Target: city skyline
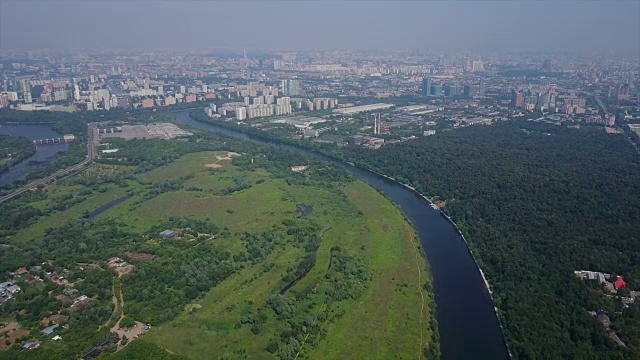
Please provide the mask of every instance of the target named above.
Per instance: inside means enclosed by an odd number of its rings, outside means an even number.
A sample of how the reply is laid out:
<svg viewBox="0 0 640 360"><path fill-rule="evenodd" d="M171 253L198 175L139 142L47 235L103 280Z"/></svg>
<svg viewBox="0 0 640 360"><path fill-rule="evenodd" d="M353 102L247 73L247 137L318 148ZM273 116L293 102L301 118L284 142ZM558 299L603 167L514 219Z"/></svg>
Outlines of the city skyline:
<svg viewBox="0 0 640 360"><path fill-rule="evenodd" d="M191 1L176 3L153 1L116 2L95 1L87 2L17 2L2 0L0 4L0 48L44 48L48 49L83 48L161 49L182 51L200 49L312 49L474 51L514 52L522 51L604 53L609 52L637 55L640 50L640 4L636 2L520 2L516 3L496 2L358 2L315 1L311 2L209 2Z"/></svg>

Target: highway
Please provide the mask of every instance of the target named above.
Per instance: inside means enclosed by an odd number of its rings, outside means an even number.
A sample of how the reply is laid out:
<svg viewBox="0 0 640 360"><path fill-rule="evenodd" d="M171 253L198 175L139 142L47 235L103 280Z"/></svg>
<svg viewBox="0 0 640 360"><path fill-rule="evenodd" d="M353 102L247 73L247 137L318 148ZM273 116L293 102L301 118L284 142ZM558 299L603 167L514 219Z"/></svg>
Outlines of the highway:
<svg viewBox="0 0 640 360"><path fill-rule="evenodd" d="M598 104L602 109L605 113L605 116L608 116L609 114L607 109L600 97L601 96L595 96L595 99Z"/></svg>
<svg viewBox="0 0 640 360"><path fill-rule="evenodd" d="M92 162L94 158L96 150L96 142L99 141L97 130L97 125L93 123L88 124L87 136L87 155L86 159L79 163L58 171L51 175L44 178L32 182L4 196L0 197L0 203L7 201L27 191L31 190L48 183L56 179L70 174L84 167Z"/></svg>

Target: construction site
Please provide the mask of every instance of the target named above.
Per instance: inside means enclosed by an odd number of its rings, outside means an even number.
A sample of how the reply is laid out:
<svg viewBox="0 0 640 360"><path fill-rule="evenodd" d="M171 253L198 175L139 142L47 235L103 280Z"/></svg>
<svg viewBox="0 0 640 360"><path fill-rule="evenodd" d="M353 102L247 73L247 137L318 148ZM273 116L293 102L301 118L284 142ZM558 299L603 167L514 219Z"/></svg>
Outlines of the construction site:
<svg viewBox="0 0 640 360"><path fill-rule="evenodd" d="M168 140L180 137L193 135L187 131L186 131L171 123L154 123L156 124L136 125L126 125L114 127L105 127L99 129L99 135L101 139L106 138L123 138L127 140L136 139L147 139L156 138Z"/></svg>

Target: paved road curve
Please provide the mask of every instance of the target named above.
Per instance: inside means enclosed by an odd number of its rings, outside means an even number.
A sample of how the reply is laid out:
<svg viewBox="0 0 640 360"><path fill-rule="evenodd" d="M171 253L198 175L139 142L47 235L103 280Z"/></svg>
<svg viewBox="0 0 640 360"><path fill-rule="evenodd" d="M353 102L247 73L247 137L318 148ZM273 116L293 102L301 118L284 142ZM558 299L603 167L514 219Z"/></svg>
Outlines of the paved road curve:
<svg viewBox="0 0 640 360"><path fill-rule="evenodd" d="M93 161L95 153L95 143L98 139L97 132L97 126L91 122L88 126L87 134L88 138L87 145L87 155L86 159L79 163L58 171L47 177L32 182L19 189L12 192L4 196L0 197L0 203L7 201L23 193L32 189L35 189L39 186L50 182L58 178L63 177L80 169L89 164Z"/></svg>

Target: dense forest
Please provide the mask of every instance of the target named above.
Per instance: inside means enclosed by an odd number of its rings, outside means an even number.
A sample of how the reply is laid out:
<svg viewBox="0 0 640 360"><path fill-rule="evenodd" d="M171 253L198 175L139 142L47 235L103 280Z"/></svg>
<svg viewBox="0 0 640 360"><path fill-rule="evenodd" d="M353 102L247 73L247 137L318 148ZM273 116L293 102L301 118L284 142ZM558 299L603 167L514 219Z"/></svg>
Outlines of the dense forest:
<svg viewBox="0 0 640 360"><path fill-rule="evenodd" d="M640 317L637 305L624 310L618 299L606 297L601 289L586 285L575 278L573 271L583 269L623 275L631 289L640 290L640 158L624 137L587 129L573 129L543 124L517 122L499 124L489 127L473 127L445 132L429 138L385 147L377 151L351 149L341 154L345 158L414 186L420 192L446 204L445 211L456 221L479 256L479 260L493 287L495 299L515 358L530 359L569 358L592 359L637 359L640 355ZM609 339L601 325L587 312L606 309L627 348L619 348Z"/></svg>
<svg viewBox="0 0 640 360"><path fill-rule="evenodd" d="M22 137L16 137L0 134L0 173L6 170L13 165L34 154L36 150L35 146L29 139Z"/></svg>
<svg viewBox="0 0 640 360"><path fill-rule="evenodd" d="M38 111L37 117L31 112L6 109L0 109L0 123L11 124L52 124L53 129L63 134L68 134L85 135L87 131L87 124L93 122L111 122L126 121L139 122L162 121L172 121L175 117L169 110L153 111L156 109L145 109L130 111L119 109L108 111L78 112L70 112Z"/></svg>

